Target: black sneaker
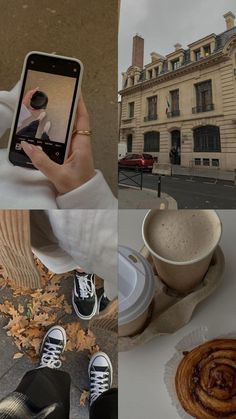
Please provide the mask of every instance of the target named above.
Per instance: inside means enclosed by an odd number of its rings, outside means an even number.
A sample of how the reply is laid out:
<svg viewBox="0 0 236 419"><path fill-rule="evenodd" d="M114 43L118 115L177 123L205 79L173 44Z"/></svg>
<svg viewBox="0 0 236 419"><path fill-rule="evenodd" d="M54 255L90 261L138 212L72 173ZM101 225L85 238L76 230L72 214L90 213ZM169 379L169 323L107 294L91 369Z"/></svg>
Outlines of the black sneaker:
<svg viewBox="0 0 236 419"><path fill-rule="evenodd" d="M57 325L50 328L46 334L43 340L40 353L41 353L41 358L39 368L48 367L53 369L57 369L61 367L61 363L60 356L63 352L66 346L66 333L64 329L60 326Z"/></svg>
<svg viewBox="0 0 236 419"><path fill-rule="evenodd" d="M110 302L110 301L105 294L105 291L100 297L98 301L98 313L99 313L104 310L106 309Z"/></svg>
<svg viewBox="0 0 236 419"><path fill-rule="evenodd" d="M94 401L103 393L111 388L112 384L112 377L113 373L112 369L112 365L108 355L102 352L97 352L99 353L94 354L91 359L89 364L88 371L89 378L90 382L90 407Z"/></svg>
<svg viewBox="0 0 236 419"><path fill-rule="evenodd" d="M75 271L74 282L74 289L72 295L72 303L75 311L78 317L84 320L89 320L96 314L97 308L97 298L95 286L95 279L94 274L90 274L82 273Z"/></svg>

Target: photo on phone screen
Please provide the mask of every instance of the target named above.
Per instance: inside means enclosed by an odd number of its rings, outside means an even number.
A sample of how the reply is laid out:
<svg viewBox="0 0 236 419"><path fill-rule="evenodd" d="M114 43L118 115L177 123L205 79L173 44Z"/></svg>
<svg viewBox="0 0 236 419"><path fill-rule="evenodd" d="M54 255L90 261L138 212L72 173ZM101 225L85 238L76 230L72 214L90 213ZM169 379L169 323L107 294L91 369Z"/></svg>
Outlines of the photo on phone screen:
<svg viewBox="0 0 236 419"><path fill-rule="evenodd" d="M21 142L23 140L42 148L43 150L51 159L60 164L64 163L74 113L81 74L81 64L79 61L51 55L45 55L38 53L32 53L28 57L25 65L21 93L10 141L9 159L13 164L22 166L33 167L31 162L22 149Z"/></svg>

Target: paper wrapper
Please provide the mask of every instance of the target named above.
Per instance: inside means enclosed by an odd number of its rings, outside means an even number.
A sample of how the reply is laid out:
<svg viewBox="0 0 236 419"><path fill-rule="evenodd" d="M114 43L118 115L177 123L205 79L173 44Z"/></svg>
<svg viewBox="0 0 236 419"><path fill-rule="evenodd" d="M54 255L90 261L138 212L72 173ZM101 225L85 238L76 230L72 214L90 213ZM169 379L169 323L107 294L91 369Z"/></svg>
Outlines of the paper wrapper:
<svg viewBox="0 0 236 419"><path fill-rule="evenodd" d="M131 337L119 337L119 351L127 351L139 345L146 343L155 337L168 334L174 333L188 323L191 319L196 306L214 292L221 283L225 265L224 256L220 247L218 246L215 252L210 266L201 284L192 292L184 297L180 297L168 289L157 279L157 288L155 294L153 307L148 324L145 329L141 333ZM150 261L151 261L149 252L144 248L141 253Z"/></svg>
<svg viewBox="0 0 236 419"><path fill-rule="evenodd" d="M194 330L183 338L181 340L175 347L175 353L165 366L164 375L164 380L165 384L173 405L176 409L179 415L183 419L193 419L193 417L186 412L182 407L179 401L176 390L175 385L175 378L178 367L180 363L183 358L183 352L192 350L196 347L206 342L214 339L223 338L236 338L236 331L222 335L211 337L207 327L203 326Z"/></svg>

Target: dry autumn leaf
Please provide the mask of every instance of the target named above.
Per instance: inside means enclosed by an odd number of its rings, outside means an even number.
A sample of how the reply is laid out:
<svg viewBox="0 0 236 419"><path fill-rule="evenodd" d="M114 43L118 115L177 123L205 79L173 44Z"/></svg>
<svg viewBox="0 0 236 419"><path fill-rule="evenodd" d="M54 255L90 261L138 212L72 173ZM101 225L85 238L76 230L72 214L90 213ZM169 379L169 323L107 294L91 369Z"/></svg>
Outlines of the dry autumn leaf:
<svg viewBox="0 0 236 419"><path fill-rule="evenodd" d="M23 353L17 352L19 353L15 353L13 357L13 359L19 359L23 357L25 355Z"/></svg>
<svg viewBox="0 0 236 419"><path fill-rule="evenodd" d="M8 323L5 327L7 335L13 338L16 346L21 352L17 352L16 357L23 353L29 356L33 361L36 360L39 353L43 337L48 328L57 323L60 323L59 320L64 313L68 314L72 314L72 306L66 301L65 296L60 294L61 282L70 277L70 273L61 275L57 275L47 270L38 259L34 260L42 278L43 285L42 289L32 290L24 288L19 288L6 278L4 277L13 297L5 300L0 305L0 315L2 314L9 317ZM95 336L89 331L83 330L78 320L75 322L63 325L67 333L68 341L66 350L71 351L80 351L87 350L91 353L96 352L95 348L97 349ZM1 278L4 272L0 266L0 287L1 285ZM18 303L18 297L22 299Z"/></svg>
<svg viewBox="0 0 236 419"><path fill-rule="evenodd" d="M80 397L80 406L85 406L87 401L89 397L89 391L85 390L84 389Z"/></svg>

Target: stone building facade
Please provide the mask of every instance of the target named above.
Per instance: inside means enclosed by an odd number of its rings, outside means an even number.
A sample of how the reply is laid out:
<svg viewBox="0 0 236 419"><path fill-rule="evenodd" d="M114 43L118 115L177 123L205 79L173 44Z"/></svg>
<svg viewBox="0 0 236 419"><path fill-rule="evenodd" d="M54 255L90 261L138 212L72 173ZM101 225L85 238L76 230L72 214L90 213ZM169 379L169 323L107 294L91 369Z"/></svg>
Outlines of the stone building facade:
<svg viewBox="0 0 236 419"><path fill-rule="evenodd" d="M235 16L231 11L224 15L226 23L226 30L218 35L213 33L191 44L185 49L179 44L175 44L175 50L166 56L162 56L156 52L151 53L151 62L144 66L144 40L137 34L133 40L133 51L132 64L123 75L123 86L121 92L120 142L127 142L127 151L134 153L146 152L158 157L159 163L166 163L170 161L170 149L174 150L174 163L186 167L194 165L207 168L218 167L223 170L236 170L236 35Z"/></svg>

